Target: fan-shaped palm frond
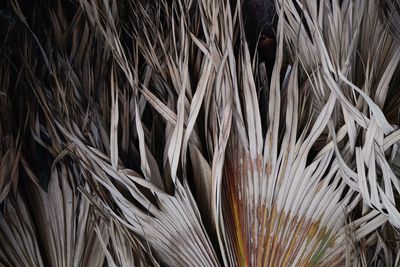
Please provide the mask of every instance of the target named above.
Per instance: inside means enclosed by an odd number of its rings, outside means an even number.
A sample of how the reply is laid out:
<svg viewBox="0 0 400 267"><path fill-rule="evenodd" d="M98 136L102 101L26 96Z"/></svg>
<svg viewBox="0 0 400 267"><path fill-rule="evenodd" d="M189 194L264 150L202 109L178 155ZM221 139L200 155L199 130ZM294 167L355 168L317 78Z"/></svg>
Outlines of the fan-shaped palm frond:
<svg viewBox="0 0 400 267"><path fill-rule="evenodd" d="M47 192L31 184L24 192L26 196L17 195L15 200L7 200L5 204L5 212L1 217L1 235L0 242L2 249L0 262L5 266L101 266L105 259L105 254L95 231L97 229L97 234L102 238L108 240L108 231L104 222L100 220L92 210L88 201L71 186L69 178L73 175L67 167L67 164L60 163L53 171Z"/></svg>
<svg viewBox="0 0 400 267"><path fill-rule="evenodd" d="M389 32L384 15L381 19L379 4L373 1L347 1L277 0L276 61L257 63L247 45L241 1L85 1L32 3L33 10L15 0L10 3L16 18L23 42L17 47L21 79L16 82L8 60L1 61L0 132L3 136L0 145L0 200L4 200L4 211L0 218L0 262L7 266L159 266L328 266L382 264L392 265L399 262L397 230L400 225L399 202L399 168L398 79L400 52L393 27ZM271 75L265 66L274 65ZM9 97L26 93L26 98Z"/></svg>

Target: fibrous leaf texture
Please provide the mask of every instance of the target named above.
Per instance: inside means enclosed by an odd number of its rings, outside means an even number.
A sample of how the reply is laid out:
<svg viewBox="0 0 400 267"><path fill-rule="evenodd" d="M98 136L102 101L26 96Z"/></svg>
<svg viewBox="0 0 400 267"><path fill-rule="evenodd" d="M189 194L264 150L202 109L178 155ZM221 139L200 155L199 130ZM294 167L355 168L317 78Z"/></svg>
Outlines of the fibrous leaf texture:
<svg viewBox="0 0 400 267"><path fill-rule="evenodd" d="M0 9L1 28L0 97L0 266L363 266L397 266L400 262L398 231L400 227L400 134L399 125L400 81L399 2L392 0L320 0L286 0L264 1L228 0L87 1L32 1L8 0ZM257 49L248 44L246 37L258 35L245 22L251 14L270 14L276 12L267 25L273 57L259 58ZM249 10L252 7L272 10Z"/></svg>

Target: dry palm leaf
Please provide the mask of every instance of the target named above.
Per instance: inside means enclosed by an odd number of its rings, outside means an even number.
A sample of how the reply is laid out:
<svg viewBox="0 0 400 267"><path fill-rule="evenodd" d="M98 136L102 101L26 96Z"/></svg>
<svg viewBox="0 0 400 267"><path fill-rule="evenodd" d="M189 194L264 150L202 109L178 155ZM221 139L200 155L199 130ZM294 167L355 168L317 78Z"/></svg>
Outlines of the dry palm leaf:
<svg viewBox="0 0 400 267"><path fill-rule="evenodd" d="M15 201L11 199L5 202L6 209L0 220L1 228L1 236L0 243L2 248L0 261L6 266L101 266L105 259L105 254L94 229L99 229L99 234L103 239L107 239L108 234L105 223L97 219L87 199L71 186L69 180L71 176L70 171L67 167L68 164L60 163L55 167L47 192L31 183L25 192L27 196L23 198L17 194Z"/></svg>
<svg viewBox="0 0 400 267"><path fill-rule="evenodd" d="M391 33L395 39L400 43L400 5L399 1L393 0L381 0L380 3L381 8L383 17L387 20L390 30Z"/></svg>
<svg viewBox="0 0 400 267"><path fill-rule="evenodd" d="M20 46L21 83L16 84L17 92L28 92L29 98L16 100L9 98L9 71L2 70L0 98L2 112L18 110L28 123L30 132L19 138L12 136L20 131L7 116L0 116L0 130L11 137L0 143L0 161L6 168L1 173L0 196L4 198L12 181L26 175L50 180L46 192L30 182L15 188L16 195L5 198L5 210L0 219L0 257L5 265L28 266L102 266L158 265L179 266L327 266L382 264L394 264L399 261L399 246L391 238L400 226L399 203L399 127L396 118L400 96L397 76L400 57L400 48L379 18L378 4L372 0L341 1L275 0L279 21L277 31L277 54L272 76L267 78L265 65L254 64L246 42L241 1L208 0L186 1L86 1L33 3L33 9L12 0L13 11L25 30ZM26 159L19 154L19 148L32 153ZM14 171L21 160L24 172Z"/></svg>

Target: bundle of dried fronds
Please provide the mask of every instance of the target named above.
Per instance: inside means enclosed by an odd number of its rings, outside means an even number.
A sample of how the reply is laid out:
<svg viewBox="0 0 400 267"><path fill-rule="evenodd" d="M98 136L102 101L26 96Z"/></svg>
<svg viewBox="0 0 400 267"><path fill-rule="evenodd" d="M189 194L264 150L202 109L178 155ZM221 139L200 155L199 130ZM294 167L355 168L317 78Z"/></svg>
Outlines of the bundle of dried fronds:
<svg viewBox="0 0 400 267"><path fill-rule="evenodd" d="M257 62L247 45L241 1L214 0L102 1L49 1L27 2L11 0L3 9L2 20L12 20L7 29L0 32L3 36L0 85L0 198L3 207L0 217L0 264L7 266L335 266L399 265L400 261L398 240L400 183L399 76L400 47L396 39L396 24L398 13L387 13L387 6L399 4L390 1L360 0L349 1L275 0L278 18L275 62ZM269 76L266 66L272 64L273 70Z"/></svg>

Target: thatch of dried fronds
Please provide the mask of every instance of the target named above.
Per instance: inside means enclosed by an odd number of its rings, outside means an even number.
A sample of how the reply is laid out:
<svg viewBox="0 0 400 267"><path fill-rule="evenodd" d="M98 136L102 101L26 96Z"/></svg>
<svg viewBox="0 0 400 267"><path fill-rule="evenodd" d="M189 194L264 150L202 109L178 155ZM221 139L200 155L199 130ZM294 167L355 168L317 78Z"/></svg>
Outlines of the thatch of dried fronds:
<svg viewBox="0 0 400 267"><path fill-rule="evenodd" d="M400 83L399 76L400 47L398 41L399 8L395 1L356 0L352 1L275 0L279 20L276 32L277 48L275 62L257 62L247 45L241 1L210 0L106 1L48 1L28 2L9 0L0 14L8 27L0 32L3 38L0 67L0 199L3 208L0 217L0 264L7 266L366 266L391 266L400 264L398 233L400 225L399 200L400 187L399 122ZM265 70L268 64L275 64L271 75Z"/></svg>

